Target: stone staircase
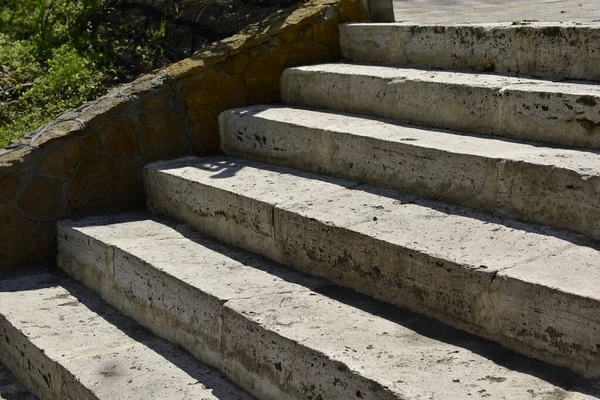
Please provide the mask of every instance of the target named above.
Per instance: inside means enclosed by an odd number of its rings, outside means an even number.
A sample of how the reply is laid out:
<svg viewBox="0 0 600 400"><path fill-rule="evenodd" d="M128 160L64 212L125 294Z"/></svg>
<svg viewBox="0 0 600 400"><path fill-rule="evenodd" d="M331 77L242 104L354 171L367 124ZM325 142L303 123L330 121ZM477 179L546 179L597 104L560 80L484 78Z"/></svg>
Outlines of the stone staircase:
<svg viewBox="0 0 600 400"><path fill-rule="evenodd" d="M223 156L182 159L147 165L143 176L149 210L60 222L58 226L58 264L72 279L56 273L40 273L0 281L0 359L41 399L288 399L583 399L600 397L600 94L597 83L564 79L600 79L598 26L561 24L438 26L395 24L353 24L340 27L345 63L287 69L282 78L283 105L254 106L222 113L220 120Z"/></svg>

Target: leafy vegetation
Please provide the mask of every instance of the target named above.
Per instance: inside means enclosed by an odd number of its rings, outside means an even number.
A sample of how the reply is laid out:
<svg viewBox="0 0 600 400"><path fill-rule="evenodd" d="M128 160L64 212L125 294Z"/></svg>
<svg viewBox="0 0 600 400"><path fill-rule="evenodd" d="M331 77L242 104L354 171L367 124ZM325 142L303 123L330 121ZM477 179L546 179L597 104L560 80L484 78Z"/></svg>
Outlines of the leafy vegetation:
<svg viewBox="0 0 600 400"><path fill-rule="evenodd" d="M84 21L104 6L104 2L87 0L79 1L53 0L0 0L0 75L0 147L44 123L69 108L76 106L97 95L103 90L103 69L107 67L98 63L99 59L92 51L82 51L78 38L83 38L85 31Z"/></svg>
<svg viewBox="0 0 600 400"><path fill-rule="evenodd" d="M271 0L202 0L183 2L190 5L181 9L180 2L157 2L169 7L156 9L149 0L132 2L125 0L0 0L0 148L51 120L63 112L101 95L114 85L133 80L139 75L186 57L205 44L231 35L250 23L258 21L280 7Z"/></svg>

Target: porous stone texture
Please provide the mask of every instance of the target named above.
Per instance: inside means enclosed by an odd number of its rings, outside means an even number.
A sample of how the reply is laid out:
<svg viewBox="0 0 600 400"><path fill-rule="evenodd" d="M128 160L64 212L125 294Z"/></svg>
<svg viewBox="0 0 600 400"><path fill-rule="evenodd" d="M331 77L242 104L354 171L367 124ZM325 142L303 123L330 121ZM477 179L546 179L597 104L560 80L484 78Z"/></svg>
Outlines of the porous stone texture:
<svg viewBox="0 0 600 400"><path fill-rule="evenodd" d="M413 24L399 23L382 25L365 23L349 24L341 27L341 43L344 57L352 61L391 65L458 69L469 69L486 72L512 73L575 79L600 80L600 52L598 46L600 39L600 23L548 23L530 22L526 23L500 23L455 25L449 24Z"/></svg>
<svg viewBox="0 0 600 400"><path fill-rule="evenodd" d="M280 75L285 67L333 61L341 57L338 27L340 23L367 20L367 10L361 0L311 0L285 12L279 13L239 34L214 44L204 52L117 88L98 100L71 111L28 135L23 141L0 151L0 271L50 261L54 256L55 236L50 227L60 218L116 210L132 209L142 206L141 167L149 162L192 154L203 155L219 151L218 114L229 108L280 100Z"/></svg>
<svg viewBox="0 0 600 400"><path fill-rule="evenodd" d="M513 354L502 347L457 331L441 323L358 296L319 279L307 277L249 253L195 233L186 226L142 214L123 214L60 222L59 264L67 271L103 293L104 298L159 334L183 346L200 359L215 366L261 399L270 400L307 399L446 399L450 398L531 399L588 399L600 394L600 381L583 379L575 374ZM283 197L294 195L288 187Z"/></svg>
<svg viewBox="0 0 600 400"><path fill-rule="evenodd" d="M496 23L500 21L523 25L540 21L553 21L567 23L571 22L582 23L600 21L600 10L597 6L596 0L538 0L534 1L524 0L480 0L476 1L468 0L394 0L394 6L397 21L409 21L415 23L445 23L449 24L462 23Z"/></svg>
<svg viewBox="0 0 600 400"><path fill-rule="evenodd" d="M491 211L496 214L568 229L600 239L600 152L553 148L519 142L399 124L375 118L282 106L254 106L222 113L220 122L222 148L227 154L355 180L410 192L418 195Z"/></svg>
<svg viewBox="0 0 600 400"><path fill-rule="evenodd" d="M600 291L596 283L600 277L597 265L599 254L595 243L588 238L542 226L530 225L461 207L426 200L392 191L255 162L226 158L187 159L147 166L143 179L150 208L187 222L207 234L311 274L320 276L368 295L441 319L459 327L500 342L523 353L588 374L600 375L597 335L600 330Z"/></svg>
<svg viewBox="0 0 600 400"><path fill-rule="evenodd" d="M158 399L252 400L251 396L229 382L218 372L202 364L176 346L159 339L109 306L83 286L63 276L46 273L0 280L0 361L12 370L30 390L42 399L81 400L143 400Z"/></svg>
<svg viewBox="0 0 600 400"><path fill-rule="evenodd" d="M496 135L526 140L549 142L555 144L600 149L600 87L592 83L555 82L506 76L431 70L337 63L333 64L292 68L285 71L282 80L282 95L285 102L289 104L342 111L361 113L440 128Z"/></svg>

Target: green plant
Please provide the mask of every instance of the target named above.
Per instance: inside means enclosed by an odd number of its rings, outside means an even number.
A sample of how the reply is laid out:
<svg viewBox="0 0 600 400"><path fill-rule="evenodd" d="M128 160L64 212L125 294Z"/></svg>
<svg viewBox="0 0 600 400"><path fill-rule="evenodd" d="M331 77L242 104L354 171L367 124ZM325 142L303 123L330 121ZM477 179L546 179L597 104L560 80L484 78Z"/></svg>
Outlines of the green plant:
<svg viewBox="0 0 600 400"><path fill-rule="evenodd" d="M189 55L204 43L210 42L226 31L218 33L204 24L214 20L225 21L235 15L235 8L225 6L233 0L201 0L191 6L195 11L193 16L183 17L186 5L177 1L161 11L126 0L0 0L0 148L69 109L80 105L103 93L108 87L131 80L143 74ZM238 10L236 18L245 22L246 13ZM181 23L175 22L181 16Z"/></svg>
<svg viewBox="0 0 600 400"><path fill-rule="evenodd" d="M8 115L11 119L11 123L0 127L0 147L5 146L11 140L25 133L54 118L63 111L81 104L99 94L102 88L102 73L91 61L79 55L75 48L70 44L66 44L53 51L52 56L48 61L47 72L34 79L31 88L27 90L20 96L17 107Z"/></svg>
<svg viewBox="0 0 600 400"><path fill-rule="evenodd" d="M7 35L0 33L0 93L7 91L21 84L32 82L34 78L42 73L43 69L35 56L35 47L30 41L16 40L11 40ZM5 100L1 95L0 101Z"/></svg>
<svg viewBox="0 0 600 400"><path fill-rule="evenodd" d="M85 26L104 6L105 0L82 0L78 1L56 0L0 0L0 148L29 131L48 121L67 109L77 106L101 93L103 73L91 49L80 49L72 38L80 38L85 32Z"/></svg>

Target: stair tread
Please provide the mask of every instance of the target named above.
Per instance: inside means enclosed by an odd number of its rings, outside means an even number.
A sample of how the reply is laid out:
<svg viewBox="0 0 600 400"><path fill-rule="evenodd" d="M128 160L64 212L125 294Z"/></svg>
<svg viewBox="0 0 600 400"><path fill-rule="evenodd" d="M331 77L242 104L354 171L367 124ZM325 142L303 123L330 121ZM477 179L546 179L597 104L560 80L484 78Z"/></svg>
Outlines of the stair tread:
<svg viewBox="0 0 600 400"><path fill-rule="evenodd" d="M268 120L315 129L378 139L387 142L401 142L408 146L431 148L461 154L466 154L495 159L506 159L572 170L583 176L600 176L600 152L586 149L568 149L551 147L543 143L520 141L492 136L465 133L428 127L421 127L369 116L278 105L259 105L229 111L239 115ZM278 150L285 156L286 149L280 146ZM224 140L236 140L234 131L232 137Z"/></svg>
<svg viewBox="0 0 600 400"><path fill-rule="evenodd" d="M144 182L150 208L189 223L203 233L305 272L322 277L365 294L442 320L467 331L498 341L524 354L595 376L599 373L597 333L600 328L600 290L596 283L600 278L598 242L582 235L494 216L488 213L404 194L394 191L261 163L226 157L190 158L146 166Z"/></svg>
<svg viewBox="0 0 600 400"><path fill-rule="evenodd" d="M513 22L476 22L470 23L464 22L454 23L432 22L423 21L418 23L407 21L387 22L384 27L405 26L413 26L417 27L424 26L448 26L459 27L463 26L468 27L487 27L492 28L496 27L513 29L515 30L520 29L524 26L535 29L540 28L552 27L586 29L600 29L600 23L591 21L583 21L579 22L569 21L562 22L544 21L527 21L522 24L516 24ZM350 27L371 26L375 28L382 28L381 23L367 22L353 22L342 24L342 26Z"/></svg>
<svg viewBox="0 0 600 400"><path fill-rule="evenodd" d="M345 63L332 63L285 69L282 78L282 97L285 102L294 105L366 114L427 126L515 138L525 140L541 141L561 145L600 149L600 85L589 82L555 81L491 74Z"/></svg>
<svg viewBox="0 0 600 400"><path fill-rule="evenodd" d="M341 227L391 243L459 263L468 268L479 269L483 264L487 273L497 272L510 277L526 266L534 266L532 273L537 273L538 282L570 292L600 300L600 289L596 283L600 277L597 260L600 253L592 247L595 243L582 236L538 225L524 223L453 205L427 200L394 191L271 165L227 157L190 158L157 164L152 167L162 173L264 202L305 217L317 219L329 225ZM549 261L568 251L578 261L567 266ZM217 173L210 166L227 164L231 175L223 179L216 178Z"/></svg>
<svg viewBox="0 0 600 400"><path fill-rule="evenodd" d="M553 22L497 23L469 24L421 23L408 23L374 24L362 23L340 25L340 41L344 58L356 61L392 65L430 67L525 74L561 78L599 80L597 42L600 35L600 23L559 23Z"/></svg>
<svg viewBox="0 0 600 400"><path fill-rule="evenodd" d="M0 319L3 329L0 333L2 337L4 357L10 357L17 369L38 369L40 374L26 377L33 380L44 393L46 398L81 399L189 399L193 398L210 399L252 399L249 395L230 383L217 372L198 362L179 348L155 337L132 321L123 316L82 285L59 274L49 273L40 273L11 279L0 280Z"/></svg>
<svg viewBox="0 0 600 400"><path fill-rule="evenodd" d="M586 96L600 96L600 85L594 82L576 81L554 81L547 79L541 79L484 73L430 69L424 68L405 68L401 67L339 62L306 66L292 67L287 70L310 73L315 72L330 74L342 74L375 77L388 80L411 80L427 82L489 88L500 90L514 90L541 93L547 92Z"/></svg>
<svg viewBox="0 0 600 400"><path fill-rule="evenodd" d="M316 354L324 355L329 363L341 364L337 371L346 371L373 381L379 389L373 393L356 392L357 397L384 399L393 398L446 398L450 391L456 399L485 392L491 398L529 399L547 393L567 396L579 392L583 399L599 393L598 382L583 379L576 375L511 353L500 346L458 331L440 323L414 314L385 306L380 303L336 288L319 279L310 278L249 253L218 242L195 232L182 225L168 225L167 221L149 215L133 214L87 218L75 221L65 221L60 224L61 232L68 238L80 237L83 243L87 237L126 253L129 260L138 259L164 276L165 282L175 280L219 301L223 308L250 321L254 325ZM279 358L285 363L298 356L298 369L303 365L302 351L294 354L276 354L273 363ZM343 396L354 382L339 382L339 395ZM144 273L136 270L135 263L130 266L132 275L144 281ZM310 385L314 380L304 378L303 384ZM308 371L295 371L291 376L308 373ZM318 378L319 385L332 385ZM151 236L135 232L157 232ZM134 287L144 288L132 281ZM160 299L161 293L152 291ZM261 354L253 357L271 357Z"/></svg>
<svg viewBox="0 0 600 400"><path fill-rule="evenodd" d="M357 181L402 191L423 197L487 211L497 215L569 230L600 240L600 152L584 149L562 149L541 144L478 134L468 134L433 128L412 126L371 116L285 106L265 106L247 107L222 113L220 117L221 148L228 155L241 157Z"/></svg>

